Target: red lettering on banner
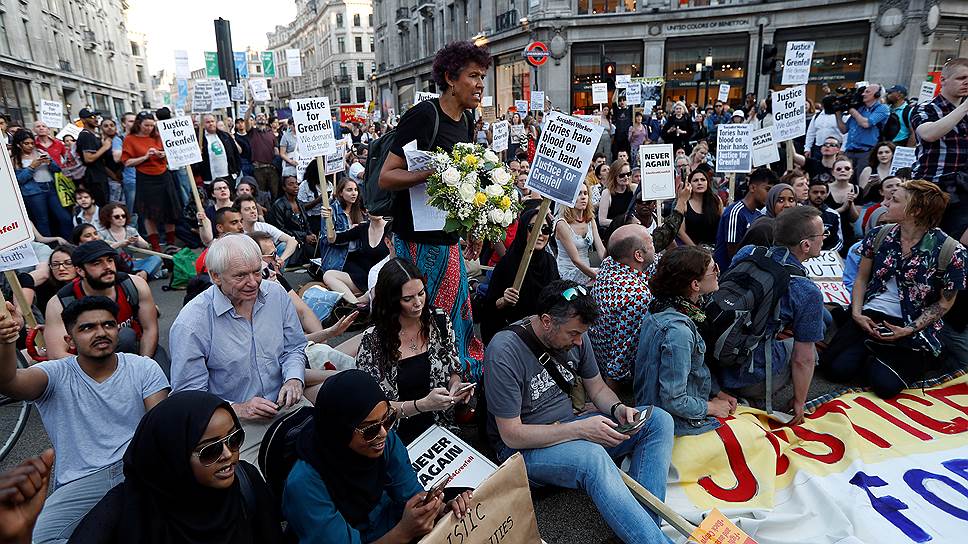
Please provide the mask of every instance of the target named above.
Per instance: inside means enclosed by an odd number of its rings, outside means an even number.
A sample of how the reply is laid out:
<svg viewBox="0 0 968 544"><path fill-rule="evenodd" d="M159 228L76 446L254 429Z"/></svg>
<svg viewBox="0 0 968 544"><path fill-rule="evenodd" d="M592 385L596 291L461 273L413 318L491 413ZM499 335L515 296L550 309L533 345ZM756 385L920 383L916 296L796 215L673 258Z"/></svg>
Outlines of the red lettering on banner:
<svg viewBox="0 0 968 544"><path fill-rule="evenodd" d="M800 455L828 464L833 464L839 461L843 458L846 448L845 444L840 440L832 435L816 432L805 428L799 425L783 428L771 421L769 426L776 429L773 434L777 435L786 442L791 443L784 430L790 429L795 435L803 441L818 442L828 447L830 453L820 454L815 454L799 446L792 448L792 451Z"/></svg>
<svg viewBox="0 0 968 544"><path fill-rule="evenodd" d="M721 420L724 424L715 430L724 444L731 469L738 483L732 488L724 488L715 483L710 476L700 477L697 483L712 496L717 499L730 502L745 502L750 500L756 495L758 488L758 482L746 462L742 447L732 430L726 422L735 418L731 416Z"/></svg>
<svg viewBox="0 0 968 544"><path fill-rule="evenodd" d="M932 439L931 436L905 423L887 412L877 405L872 400L862 397L855 398L856 403L888 421L913 436L923 441L928 441Z"/></svg>
<svg viewBox="0 0 968 544"><path fill-rule="evenodd" d="M964 395L968 397L968 383L958 383L938 389L924 391L929 395L954 408L968 414L968 406L963 405L956 403L947 397Z"/></svg>
<svg viewBox="0 0 968 544"><path fill-rule="evenodd" d="M765 437L768 439L774 450L776 455L776 467L775 474L778 476L785 473L788 469L790 464L790 460L786 454L781 453L779 441L775 435L783 432L783 430L777 431L775 432L771 430L773 427L772 420L768 424L770 425L771 429L764 429ZM780 436L786 441L785 433L784 436Z"/></svg>
<svg viewBox="0 0 968 544"><path fill-rule="evenodd" d="M925 406L933 406L933 403L923 398L905 393L900 393L897 397L885 401L897 408L912 420L921 425L934 431L944 434L959 434L968 430L968 419L957 417L949 421L941 421L924 414L912 407L900 402L902 399L911 400Z"/></svg>
<svg viewBox="0 0 968 544"><path fill-rule="evenodd" d="M868 429L855 424L845 412L851 407L839 399L834 399L823 404L810 414L806 415L806 419L814 419L819 418L828 413L837 413L847 417L854 431L860 436L866 440L879 447L884 449L892 447L892 444L877 434Z"/></svg>

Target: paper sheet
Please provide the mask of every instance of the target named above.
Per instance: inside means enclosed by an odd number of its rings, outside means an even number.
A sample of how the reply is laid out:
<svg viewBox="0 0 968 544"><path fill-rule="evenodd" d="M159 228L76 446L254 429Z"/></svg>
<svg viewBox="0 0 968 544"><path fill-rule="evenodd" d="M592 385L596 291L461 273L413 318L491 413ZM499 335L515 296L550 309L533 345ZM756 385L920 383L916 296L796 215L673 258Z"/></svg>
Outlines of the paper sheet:
<svg viewBox="0 0 968 544"><path fill-rule="evenodd" d="M414 228L415 232L436 231L442 231L446 222L447 212L433 206L428 203L429 197L426 183L409 188L409 195ZM408 170L412 172L432 169L430 153L417 149L417 143L415 139L403 147L408 166Z"/></svg>

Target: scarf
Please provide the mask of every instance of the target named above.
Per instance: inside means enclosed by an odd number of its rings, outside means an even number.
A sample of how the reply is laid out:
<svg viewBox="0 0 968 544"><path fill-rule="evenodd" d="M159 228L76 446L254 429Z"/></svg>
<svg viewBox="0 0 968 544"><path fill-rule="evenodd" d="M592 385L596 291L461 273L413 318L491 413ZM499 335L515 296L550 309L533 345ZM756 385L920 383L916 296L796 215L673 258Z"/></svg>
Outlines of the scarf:
<svg viewBox="0 0 968 544"><path fill-rule="evenodd" d="M385 455L375 459L362 456L348 447L356 428L378 404L387 402L386 396L371 376L363 371L354 369L344 371L326 380L318 392L314 413L314 423L300 434L297 444L297 456L312 466L321 477L338 511L350 525L357 528L367 522L370 514L381 498L388 480Z"/></svg>
<svg viewBox="0 0 968 544"><path fill-rule="evenodd" d="M700 324L705 321L706 316L702 308L696 303L685 297L680 295L674 296L658 296L650 303L649 310L650 313L658 313L667 309L671 308L685 315L695 323Z"/></svg>
<svg viewBox="0 0 968 544"><path fill-rule="evenodd" d="M791 185L783 183L778 183L771 188L767 194L765 210L766 212L766 217L775 218L774 209L775 205L781 194L784 190L788 190L795 195L795 191Z"/></svg>

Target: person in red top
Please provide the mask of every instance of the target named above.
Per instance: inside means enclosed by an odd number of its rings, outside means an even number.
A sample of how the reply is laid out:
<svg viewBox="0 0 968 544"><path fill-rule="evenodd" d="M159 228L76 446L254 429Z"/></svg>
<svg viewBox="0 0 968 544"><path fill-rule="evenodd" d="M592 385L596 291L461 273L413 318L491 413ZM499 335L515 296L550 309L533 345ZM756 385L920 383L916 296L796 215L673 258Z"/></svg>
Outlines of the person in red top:
<svg viewBox="0 0 968 544"><path fill-rule="evenodd" d="M38 120L34 124L35 144L37 148L47 153L51 158L59 167L63 168L67 149L63 143L50 135L50 128L42 121Z"/></svg>
<svg viewBox="0 0 968 544"><path fill-rule="evenodd" d="M137 115L131 129L123 143L121 159L125 167L134 167L136 171L136 183L135 212L144 219L145 227L148 233L148 240L155 251L161 251L159 240L159 225L165 225L166 242L170 246L175 243L175 225L179 218L181 206L176 187L176 182L168 169L163 145L156 128L156 122L152 113L145 111Z"/></svg>

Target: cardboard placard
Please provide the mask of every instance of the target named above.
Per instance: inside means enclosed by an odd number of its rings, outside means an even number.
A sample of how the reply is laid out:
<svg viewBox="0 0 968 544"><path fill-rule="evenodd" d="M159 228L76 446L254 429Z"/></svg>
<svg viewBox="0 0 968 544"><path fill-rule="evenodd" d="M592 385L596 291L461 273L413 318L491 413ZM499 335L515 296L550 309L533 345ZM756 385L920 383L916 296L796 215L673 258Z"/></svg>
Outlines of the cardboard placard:
<svg viewBox="0 0 968 544"><path fill-rule="evenodd" d="M849 306L851 297L850 293L843 284L844 263L838 252L831 250L821 251L820 256L807 260L802 263L807 272L807 276L819 287L823 296L824 304L837 304L843 306Z"/></svg>
<svg viewBox="0 0 968 544"><path fill-rule="evenodd" d="M716 171L722 173L737 172L746 173L751 170L752 154L752 138L750 125L744 124L731 124L727 125L719 125L717 131Z"/></svg>
<svg viewBox="0 0 968 544"><path fill-rule="evenodd" d="M249 78L249 87L252 94L252 99L256 102L265 102L270 100L270 94L267 82L265 78Z"/></svg>
<svg viewBox="0 0 968 544"><path fill-rule="evenodd" d="M921 85L918 100L919 104L923 104L932 101L934 98L936 93L937 85L936 83L929 81L924 81Z"/></svg>
<svg viewBox="0 0 968 544"><path fill-rule="evenodd" d="M175 70L175 79L188 79L191 77L190 72L190 68L188 54L186 50L174 50Z"/></svg>
<svg viewBox="0 0 968 544"><path fill-rule="evenodd" d="M627 88L631 81L631 75L627 74L619 74L621 75L616 75L615 80L615 87L618 89L623 89Z"/></svg>
<svg viewBox="0 0 968 544"><path fill-rule="evenodd" d="M636 106L641 104L641 96L642 86L637 82L630 82L625 90L626 104L630 106Z"/></svg>
<svg viewBox="0 0 968 544"><path fill-rule="evenodd" d="M40 107L40 120L50 128L60 128L64 126L63 102L42 99Z"/></svg>
<svg viewBox="0 0 968 544"><path fill-rule="evenodd" d="M812 63L812 58L815 42L811 41L793 41L787 42L782 75L782 85L807 85L809 78L810 70Z"/></svg>
<svg viewBox="0 0 968 544"><path fill-rule="evenodd" d="M236 85L231 88L230 93L232 102L245 102L245 91L244 87L240 85Z"/></svg>
<svg viewBox="0 0 968 544"><path fill-rule="evenodd" d="M287 74L291 77L298 77L302 75L300 51L299 49L286 49Z"/></svg>
<svg viewBox="0 0 968 544"><path fill-rule="evenodd" d="M493 151L498 152L507 150L509 146L510 124L508 121L499 121L492 124L492 143L491 147Z"/></svg>
<svg viewBox="0 0 968 544"><path fill-rule="evenodd" d="M38 259L34 251L32 241L26 241L21 244L6 250L0 253L0 271L17 270L23 268L34 267L38 265Z"/></svg>
<svg viewBox="0 0 968 544"><path fill-rule="evenodd" d="M192 111L195 113L210 113L213 109L213 96L214 92L212 80L198 80L194 82L192 90Z"/></svg>
<svg viewBox="0 0 968 544"><path fill-rule="evenodd" d="M166 120L158 120L157 125L163 144L169 169L174 170L189 165L201 162L202 158L199 145L191 117L176 117Z"/></svg>
<svg viewBox="0 0 968 544"><path fill-rule="evenodd" d="M538 142L535 155L526 183L526 187L537 192L543 196L572 208L576 201L594 152L604 128L558 112L550 112L546 118L546 124Z"/></svg>
<svg viewBox="0 0 968 544"><path fill-rule="evenodd" d="M894 175L900 168L911 168L916 159L916 148L903 146L897 146L894 151L893 157L890 170L890 175Z"/></svg>
<svg viewBox="0 0 968 544"><path fill-rule="evenodd" d="M752 132L751 136L752 142L752 167L757 167L771 164L780 160L779 154L773 134L773 126L768 126L756 131Z"/></svg>
<svg viewBox="0 0 968 544"><path fill-rule="evenodd" d="M593 98L592 102L596 104L608 104L608 94L607 83L592 83L592 92Z"/></svg>
<svg viewBox="0 0 968 544"><path fill-rule="evenodd" d="M481 98L480 105L482 108L491 107L493 106L493 96L482 96Z"/></svg>
<svg viewBox="0 0 968 544"><path fill-rule="evenodd" d="M544 91L531 91L530 100L530 111L544 111L545 95Z"/></svg>
<svg viewBox="0 0 968 544"><path fill-rule="evenodd" d="M63 140L65 136L71 135L76 141L82 129L76 125L72 124L66 124L56 135L56 139Z"/></svg>
<svg viewBox="0 0 968 544"><path fill-rule="evenodd" d="M642 190L642 200L662 200L675 198L676 194L675 187L675 173L673 144L657 144L655 145L640 145L639 150L639 165L641 170Z"/></svg>
<svg viewBox="0 0 968 544"><path fill-rule="evenodd" d="M723 83L719 85L719 90L717 99L721 102L727 102L729 97L730 88L731 88L730 84Z"/></svg>
<svg viewBox="0 0 968 544"><path fill-rule="evenodd" d="M294 125L294 132L299 142L300 148L303 152L314 157L331 155L337 151L332 119L328 97L313 98L293 99L289 100L289 106L292 112L292 118Z"/></svg>
<svg viewBox="0 0 968 544"><path fill-rule="evenodd" d="M777 143L789 140L806 134L806 87L802 85L772 92L772 107L774 119L774 138Z"/></svg>
<svg viewBox="0 0 968 544"><path fill-rule="evenodd" d="M24 202L9 154L4 152L0 161L0 202L4 202L0 209L0 252L19 245L34 238L30 227L30 223Z"/></svg>
<svg viewBox="0 0 968 544"><path fill-rule="evenodd" d="M346 147L345 142L339 140L336 144L337 151L333 154L325 156L325 175L333 175L345 171L346 163L345 159Z"/></svg>
<svg viewBox="0 0 968 544"><path fill-rule="evenodd" d="M212 108L213 110L233 107L232 106L232 102L226 81L219 79L212 82Z"/></svg>
<svg viewBox="0 0 968 544"><path fill-rule="evenodd" d="M515 100L514 102L515 110L523 116L527 114L529 106L529 102L526 100Z"/></svg>
<svg viewBox="0 0 968 544"><path fill-rule="evenodd" d="M496 112L496 108L493 106L481 107L481 118L487 123L493 123L497 121Z"/></svg>
<svg viewBox="0 0 968 544"><path fill-rule="evenodd" d="M415 97L414 104L416 104L427 100L431 100L437 98L439 98L439 94L435 93L419 91L415 93Z"/></svg>
<svg viewBox="0 0 968 544"><path fill-rule="evenodd" d="M739 528L727 518L717 509L713 508L700 525L689 537L691 541L701 544L758 544L752 538Z"/></svg>

